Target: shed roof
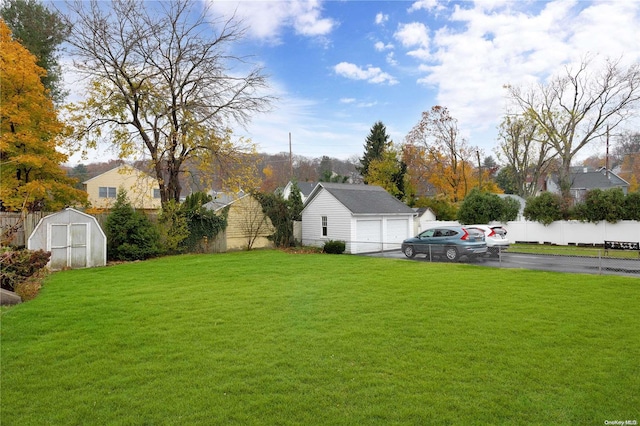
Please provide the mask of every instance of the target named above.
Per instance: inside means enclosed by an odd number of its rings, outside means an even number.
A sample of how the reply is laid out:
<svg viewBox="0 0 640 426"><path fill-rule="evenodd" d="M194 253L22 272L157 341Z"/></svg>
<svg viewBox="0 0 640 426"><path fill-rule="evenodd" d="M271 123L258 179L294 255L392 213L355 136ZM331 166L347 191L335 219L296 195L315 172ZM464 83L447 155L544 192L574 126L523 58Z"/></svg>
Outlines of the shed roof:
<svg viewBox="0 0 640 426"><path fill-rule="evenodd" d="M355 214L415 214L412 209L394 197L381 187L370 185L348 184L319 182L305 203L305 207L315 198L320 191L324 189L334 197L349 210Z"/></svg>

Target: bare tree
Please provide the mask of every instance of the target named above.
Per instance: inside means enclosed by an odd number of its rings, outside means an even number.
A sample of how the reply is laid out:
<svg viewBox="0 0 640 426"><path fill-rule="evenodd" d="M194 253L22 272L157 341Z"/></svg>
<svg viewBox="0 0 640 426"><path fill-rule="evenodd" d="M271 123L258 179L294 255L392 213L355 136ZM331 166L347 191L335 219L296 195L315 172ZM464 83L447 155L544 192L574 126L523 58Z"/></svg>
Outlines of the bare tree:
<svg viewBox="0 0 640 426"><path fill-rule="evenodd" d="M562 164L559 175L561 189L564 196L568 197L571 184L570 179L571 162L576 154L590 142L603 136L607 132L606 128L613 129L628 117L640 98L640 64L636 63L625 69L621 67L620 62L607 59L601 68L590 58L584 58L576 68L567 66L564 73L553 78L547 83L542 83L528 90L512 86L507 86L510 97L526 116L535 122L557 152Z"/></svg>
<svg viewBox="0 0 640 426"><path fill-rule="evenodd" d="M240 229L247 242L247 250L251 250L259 237L265 237L273 233L273 227L270 220L264 212L261 204L252 196L247 196L237 201L240 213L239 224Z"/></svg>
<svg viewBox="0 0 640 426"><path fill-rule="evenodd" d="M233 141L230 127L234 124L246 125L253 113L267 111L273 98L263 94L267 84L261 69L247 64L247 58L228 53L231 47L242 38L244 31L234 19L219 18L211 20L207 4L190 0L176 0L169 2L142 2L135 0L115 0L110 3L94 0L68 3L75 68L88 80L86 99L70 108L75 120L78 137L86 141L89 147L96 146L100 137L107 136L122 158L137 154L149 157L159 183L162 203L179 199L181 190L180 175L187 160L196 159L204 169L232 170L237 181L245 181L250 173L238 166L255 148L250 141Z"/></svg>
<svg viewBox="0 0 640 426"><path fill-rule="evenodd" d="M514 173L513 177L517 195L527 198L536 194L539 189L540 179L545 176L553 158L557 155L545 136L539 132L539 126L533 121L522 115L506 115L499 127L499 141L498 154L506 158L507 165Z"/></svg>

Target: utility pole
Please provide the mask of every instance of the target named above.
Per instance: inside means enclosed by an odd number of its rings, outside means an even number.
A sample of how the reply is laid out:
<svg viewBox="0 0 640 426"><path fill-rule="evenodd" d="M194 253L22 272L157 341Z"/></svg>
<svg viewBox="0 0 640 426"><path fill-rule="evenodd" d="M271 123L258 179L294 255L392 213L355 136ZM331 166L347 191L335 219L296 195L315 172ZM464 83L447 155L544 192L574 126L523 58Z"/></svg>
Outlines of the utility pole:
<svg viewBox="0 0 640 426"><path fill-rule="evenodd" d="M606 178L609 179L609 125L607 125L606 134L606 147L605 162Z"/></svg>
<svg viewBox="0 0 640 426"><path fill-rule="evenodd" d="M291 136L291 132L289 132L289 153L290 171L290 180L293 180L293 175L292 156L292 149Z"/></svg>
<svg viewBox="0 0 640 426"><path fill-rule="evenodd" d="M480 159L480 155L479 150L476 151L477 155L478 164L479 176L479 190L482 191L482 169Z"/></svg>

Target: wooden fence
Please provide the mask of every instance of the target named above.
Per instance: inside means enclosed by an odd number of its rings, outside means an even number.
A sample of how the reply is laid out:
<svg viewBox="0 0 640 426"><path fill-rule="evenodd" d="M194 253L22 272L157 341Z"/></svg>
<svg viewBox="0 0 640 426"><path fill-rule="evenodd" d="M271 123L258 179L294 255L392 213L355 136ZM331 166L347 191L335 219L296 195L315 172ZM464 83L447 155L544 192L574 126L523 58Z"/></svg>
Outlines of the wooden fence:
<svg viewBox="0 0 640 426"><path fill-rule="evenodd" d="M6 234L14 233L8 245L16 247L26 247L27 240L41 219L52 213L46 212L35 212L26 214L9 212L0 212L0 233L4 242Z"/></svg>

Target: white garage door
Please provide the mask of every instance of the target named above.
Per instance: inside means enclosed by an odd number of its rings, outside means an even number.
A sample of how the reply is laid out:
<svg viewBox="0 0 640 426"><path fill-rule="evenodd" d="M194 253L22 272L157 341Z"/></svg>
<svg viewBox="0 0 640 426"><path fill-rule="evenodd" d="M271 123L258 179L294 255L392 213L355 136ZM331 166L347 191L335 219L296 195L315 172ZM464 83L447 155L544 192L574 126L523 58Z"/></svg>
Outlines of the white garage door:
<svg viewBox="0 0 640 426"><path fill-rule="evenodd" d="M380 218L375 220L358 220L356 223L356 240L352 246L351 253L362 253L378 251L382 250L382 222Z"/></svg>
<svg viewBox="0 0 640 426"><path fill-rule="evenodd" d="M410 222L405 219L387 219L387 224L385 244L385 249L399 249L402 241L410 236L408 233L408 223Z"/></svg>

